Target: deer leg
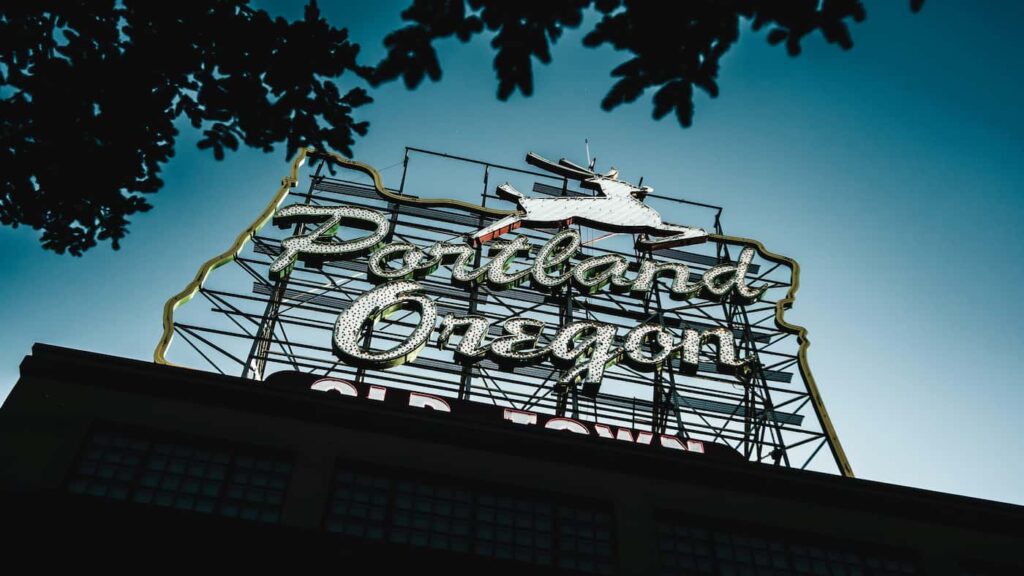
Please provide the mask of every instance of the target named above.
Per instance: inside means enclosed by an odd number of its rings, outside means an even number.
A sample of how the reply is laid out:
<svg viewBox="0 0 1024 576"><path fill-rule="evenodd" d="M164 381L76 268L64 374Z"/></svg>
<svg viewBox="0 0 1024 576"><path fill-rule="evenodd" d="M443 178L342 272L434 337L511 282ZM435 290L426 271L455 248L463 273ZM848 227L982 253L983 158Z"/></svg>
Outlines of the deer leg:
<svg viewBox="0 0 1024 576"><path fill-rule="evenodd" d="M519 228L523 219L519 214L514 214L505 217L479 230L471 235L468 239L468 243L473 247L477 247L498 237L512 230Z"/></svg>
<svg viewBox="0 0 1024 576"><path fill-rule="evenodd" d="M637 239L636 244L638 248L649 249L660 249L692 244L701 243L707 240L708 236L707 232L702 229L663 223L654 233L660 235L653 238L647 235L642 236Z"/></svg>

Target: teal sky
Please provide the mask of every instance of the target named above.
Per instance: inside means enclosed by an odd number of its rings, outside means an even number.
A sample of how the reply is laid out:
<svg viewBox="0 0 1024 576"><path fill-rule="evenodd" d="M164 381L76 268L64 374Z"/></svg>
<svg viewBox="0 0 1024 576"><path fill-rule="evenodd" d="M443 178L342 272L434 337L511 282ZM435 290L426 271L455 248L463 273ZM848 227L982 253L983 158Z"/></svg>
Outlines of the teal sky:
<svg viewBox="0 0 1024 576"><path fill-rule="evenodd" d="M629 181L641 176L660 193L723 206L726 233L755 238L802 263L802 287L788 318L810 329L810 361L831 416L858 477L1024 504L1024 437L1017 428L1024 399L1017 363L1024 348L1022 286L1024 183L1024 114L1018 95L1024 87L1024 37L1018 32L1024 8L1019 2L927 2L922 13L911 15L906 1L867 1L868 20L853 27L855 47L847 53L814 37L795 60L748 30L723 60L719 99L697 98L694 127L682 130L671 116L659 123L651 119L649 97L606 114L598 105L611 83L607 73L626 57L610 49L582 49L579 30L571 31L554 47L554 64L535 67L535 97L498 102L487 40L439 45L445 77L411 92L396 82L374 92L375 103L360 110L359 118L371 121L370 134L355 145L355 157L383 169L386 181L396 184L404 146L415 146L519 166L526 151L583 161L585 137L603 169L615 164ZM218 162L195 149L195 135L184 132L151 212L137 217L120 252L98 247L80 259L43 252L35 230L0 228L0 247L8 278L0 287L0 398L6 397L34 341L148 360L159 336L161 304L186 284L202 261L224 249L271 197L289 166L282 148L270 154L244 150ZM398 25L403 1L331 4L323 9L333 24L350 28L368 64L378 59L383 35ZM291 18L301 15L301 3L259 4ZM666 220L685 223L686 214L667 214Z"/></svg>

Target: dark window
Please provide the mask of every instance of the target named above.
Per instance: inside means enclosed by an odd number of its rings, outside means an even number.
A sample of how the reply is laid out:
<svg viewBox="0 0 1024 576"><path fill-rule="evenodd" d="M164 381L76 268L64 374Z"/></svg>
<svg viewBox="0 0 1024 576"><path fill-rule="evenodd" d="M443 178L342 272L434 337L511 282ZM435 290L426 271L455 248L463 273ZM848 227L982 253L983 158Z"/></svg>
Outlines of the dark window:
<svg viewBox="0 0 1024 576"><path fill-rule="evenodd" d="M444 480L410 480L401 473L389 471L356 471L346 466L337 472L331 501L325 522L329 531L349 536L393 543L490 557L582 572L608 574L612 566L611 514L597 506L586 503L571 503L562 498L523 495L511 490L471 488Z"/></svg>
<svg viewBox="0 0 1024 576"><path fill-rule="evenodd" d="M292 471L291 461L276 454L261 454L258 449L237 447L211 441L168 437L143 431L103 429L91 433L67 484L69 492L126 502L181 509L267 523L279 522L286 487Z"/></svg>
<svg viewBox="0 0 1024 576"><path fill-rule="evenodd" d="M755 576L904 576L918 574L913 562L903 557L873 550L861 549L849 544L823 544L813 539L782 532L768 534L728 529L721 527L700 527L697 523L663 519L658 525L659 555L662 575Z"/></svg>

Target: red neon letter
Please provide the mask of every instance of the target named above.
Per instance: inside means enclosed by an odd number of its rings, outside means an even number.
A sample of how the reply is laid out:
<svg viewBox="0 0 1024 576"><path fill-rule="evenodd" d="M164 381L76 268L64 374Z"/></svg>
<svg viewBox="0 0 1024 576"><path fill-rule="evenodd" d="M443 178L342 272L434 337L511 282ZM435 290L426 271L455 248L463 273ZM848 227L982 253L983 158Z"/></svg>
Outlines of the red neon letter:
<svg viewBox="0 0 1024 576"><path fill-rule="evenodd" d="M557 417L559 418L553 418L547 421L544 427L548 429L557 430L567 430L574 433L586 435L590 433L583 424L573 419Z"/></svg>
<svg viewBox="0 0 1024 576"><path fill-rule="evenodd" d="M684 441L676 436L666 435L661 435L660 437L661 445L664 447L677 450L688 451L700 453L704 453L704 443L698 440L688 439Z"/></svg>
<svg viewBox="0 0 1024 576"><path fill-rule="evenodd" d="M410 392L408 405L412 407L425 408L430 408L437 411L446 412L451 412L450 405L444 400L438 397L430 395L414 392Z"/></svg>
<svg viewBox="0 0 1024 576"><path fill-rule="evenodd" d="M506 408L505 407L503 416L505 420L507 420L517 424L528 425L533 425L537 424L538 417L536 413Z"/></svg>
<svg viewBox="0 0 1024 576"><path fill-rule="evenodd" d="M660 438L661 445L664 447L676 450L686 451L686 448L682 441L678 437L669 435L661 435Z"/></svg>
<svg viewBox="0 0 1024 576"><path fill-rule="evenodd" d="M352 383L342 380L334 378L323 378L318 380L311 385L311 390L321 391L325 392L333 390L345 396L357 396L358 394L356 387Z"/></svg>
<svg viewBox="0 0 1024 576"><path fill-rule="evenodd" d="M627 428L618 428L615 434L613 436L610 426L602 424L595 424L594 427L598 435L599 436L605 438L614 438L625 441L633 442L634 438L631 430Z"/></svg>

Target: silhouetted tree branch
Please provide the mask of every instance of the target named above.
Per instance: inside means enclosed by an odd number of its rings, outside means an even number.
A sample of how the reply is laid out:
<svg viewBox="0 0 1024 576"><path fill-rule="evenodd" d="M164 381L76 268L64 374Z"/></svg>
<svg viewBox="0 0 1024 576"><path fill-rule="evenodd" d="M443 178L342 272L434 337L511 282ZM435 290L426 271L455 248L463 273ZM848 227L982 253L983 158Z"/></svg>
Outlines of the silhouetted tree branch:
<svg viewBox="0 0 1024 576"><path fill-rule="evenodd" d="M374 68L357 63L359 46L350 41L347 32L324 21L314 1L307 6L303 19L291 22L248 7L248 0L212 0L171 4L141 0L39 1L8 3L0 11L0 186L0 224L41 228L43 248L78 255L106 239L116 250L127 231L128 216L151 208L144 195L161 189L160 169L174 154L180 118L203 135L198 144L219 159L241 144L267 151L284 142L288 157L305 145L349 154L356 135L365 135L369 124L354 120L353 110L373 100L363 86L341 88L336 81L348 71L374 86L400 77L411 90L427 78L437 82L443 73L433 43L452 36L464 42L481 33L490 36L500 99L534 93L532 61L551 62L551 47L566 29L581 26L587 10L596 10L599 22L582 38L585 46L609 45L628 54L626 60L610 72L616 80L600 104L606 111L637 99L651 89L655 119L673 112L683 127L692 124L694 87L717 97L720 59L738 39L742 21L751 21L754 30L767 30L766 40L797 56L803 39L816 32L843 49L853 46L848 24L866 17L861 0L711 0L668 3L636 0L559 0L510 2L497 0L416 0L401 14L410 24L386 36L387 56ZM924 0L910 0L911 10L918 11Z"/></svg>
<svg viewBox="0 0 1024 576"><path fill-rule="evenodd" d="M378 65L371 79L377 84L401 77L408 88L415 88L426 77L436 81L442 76L433 44L436 40L454 36L465 42L475 34L488 33L495 51L494 66L498 80L497 98L505 100L516 90L529 97L533 91L532 59L551 62L551 45L558 41L564 29L580 26L586 9L594 8L601 16L595 27L584 36L583 44L592 48L607 44L630 55L628 59L610 72L617 80L600 104L606 111L635 100L653 88L653 115L657 120L674 111L680 125L691 126L693 115L693 88L698 88L714 98L719 93L717 78L721 58L739 38L741 21L751 21L754 31L766 29L769 44L784 44L790 55L799 55L803 38L819 31L827 41L848 50L853 45L847 22L864 20L865 10L861 0L734 0L671 2L653 2L641 0L548 0L544 2L506 2L499 0L415 0L401 16L411 24L386 36L387 56ZM918 10L924 0L911 0L912 9Z"/></svg>
<svg viewBox="0 0 1024 576"><path fill-rule="evenodd" d="M27 225L41 230L44 248L79 255L99 241L108 240L116 250L127 231L128 216L151 208L144 195L161 189L160 168L172 156L178 131L174 121L183 117L203 135L198 145L219 159L242 144L268 151L283 141L290 157L300 146L311 145L349 153L356 135L366 134L367 123L353 120L352 109L372 101L365 89L357 87L342 93L332 80L347 71L361 71L355 62L359 47L349 41L347 31L329 26L314 3L306 7L304 19L289 22L249 8L245 0L173 3L126 0L122 1L10 2L0 16L0 166L0 222L9 226Z"/></svg>

